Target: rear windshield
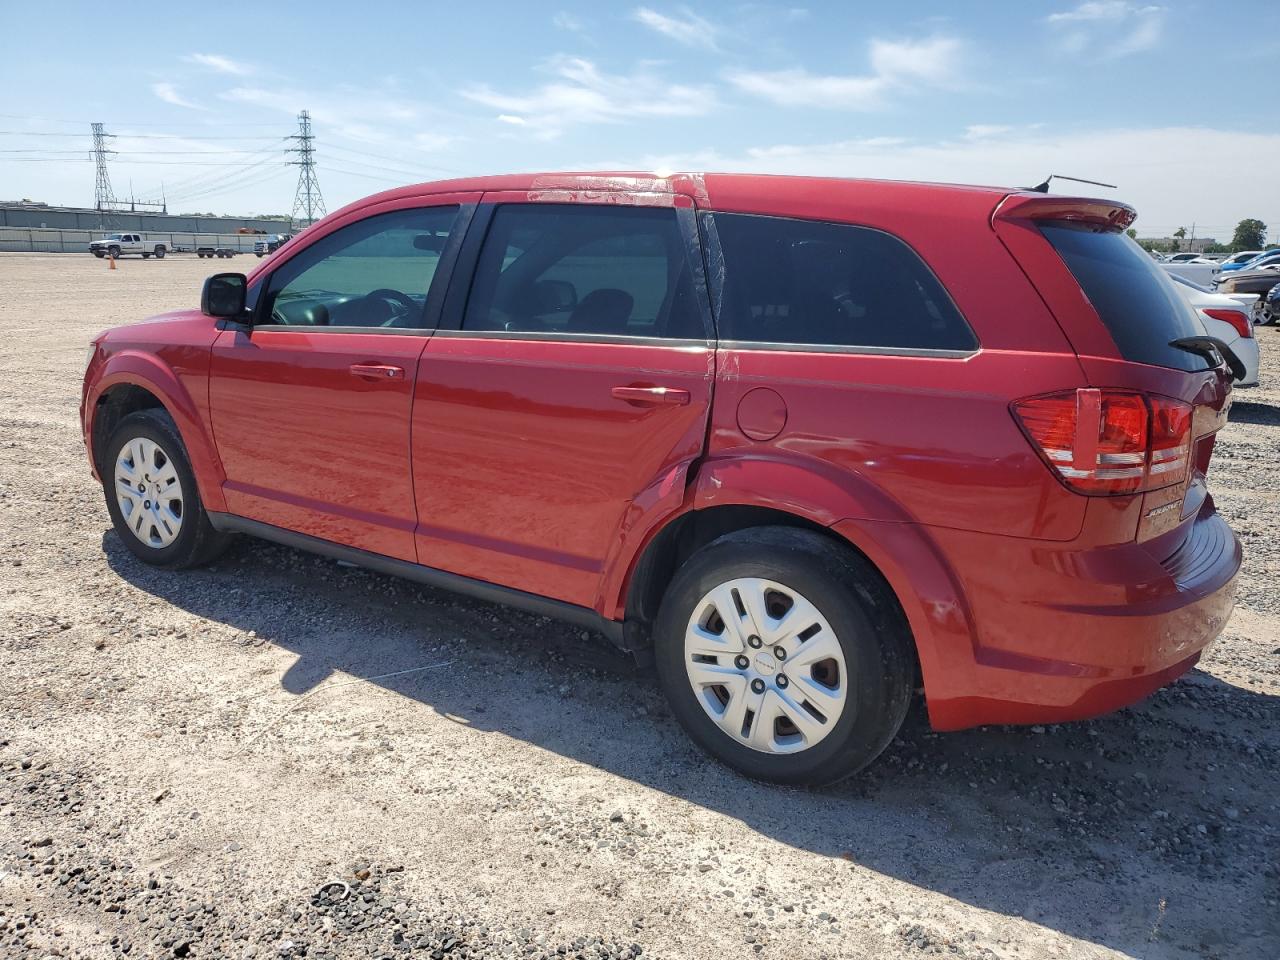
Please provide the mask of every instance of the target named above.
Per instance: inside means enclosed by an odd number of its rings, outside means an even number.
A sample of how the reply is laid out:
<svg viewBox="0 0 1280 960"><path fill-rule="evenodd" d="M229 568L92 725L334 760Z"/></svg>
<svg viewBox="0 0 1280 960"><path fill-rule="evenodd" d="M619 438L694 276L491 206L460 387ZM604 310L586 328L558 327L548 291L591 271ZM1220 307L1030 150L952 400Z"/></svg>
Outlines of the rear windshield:
<svg viewBox="0 0 1280 960"><path fill-rule="evenodd" d="M1205 335L1202 326L1167 274L1127 235L1117 232L1100 232L1088 225L1059 222L1041 224L1042 233L1060 255L1111 334L1122 356L1130 361L1194 372L1210 368L1207 358L1168 345L1177 338Z"/></svg>

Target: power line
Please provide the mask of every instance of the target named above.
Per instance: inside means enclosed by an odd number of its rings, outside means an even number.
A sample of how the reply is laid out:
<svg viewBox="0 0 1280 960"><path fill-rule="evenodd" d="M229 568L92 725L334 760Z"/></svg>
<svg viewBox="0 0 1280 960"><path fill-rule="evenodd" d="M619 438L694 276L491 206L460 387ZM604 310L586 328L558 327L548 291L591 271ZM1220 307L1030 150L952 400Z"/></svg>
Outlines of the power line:
<svg viewBox="0 0 1280 960"><path fill-rule="evenodd" d="M290 138L296 141L298 146L287 151L298 155L299 159L289 163L299 166L299 179L291 216L296 220L300 211L305 212L307 226L315 222L317 210L322 217L327 213L321 193L315 168L315 149L309 112L304 110L298 115L299 125L299 133Z"/></svg>
<svg viewBox="0 0 1280 960"><path fill-rule="evenodd" d="M212 141L276 141L284 139L277 136L192 136L172 134L126 133L114 135L116 138L197 142ZM69 138L82 139L84 134L42 131L0 130L0 135Z"/></svg>

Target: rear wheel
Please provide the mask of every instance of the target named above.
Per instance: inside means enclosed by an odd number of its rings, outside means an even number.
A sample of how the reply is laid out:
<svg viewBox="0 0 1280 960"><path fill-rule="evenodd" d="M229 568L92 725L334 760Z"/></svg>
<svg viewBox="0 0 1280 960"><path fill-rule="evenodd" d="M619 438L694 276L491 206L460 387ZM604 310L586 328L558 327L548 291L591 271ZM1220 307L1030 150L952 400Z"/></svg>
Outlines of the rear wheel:
<svg viewBox="0 0 1280 960"><path fill-rule="evenodd" d="M163 259L166 254L166 250L163 246L159 246L155 248L154 254L157 259Z"/></svg>
<svg viewBox="0 0 1280 960"><path fill-rule="evenodd" d="M902 724L910 701L914 673L909 633L895 599L875 569L862 556L816 532L784 528L758 528L726 535L697 551L678 572L662 604L655 630L656 660L661 684L676 716L694 740L716 758L750 777L782 783L814 785L833 782L856 772L882 752Z"/></svg>
<svg viewBox="0 0 1280 960"><path fill-rule="evenodd" d="M1264 325L1274 325L1280 322L1280 306L1274 300L1264 299L1262 306L1260 323Z"/></svg>
<svg viewBox="0 0 1280 960"><path fill-rule="evenodd" d="M226 547L230 537L213 529L201 503L187 454L172 418L163 409L147 409L125 416L108 440L100 467L109 514L119 537L133 554L149 564L175 569L190 567L210 561Z"/></svg>

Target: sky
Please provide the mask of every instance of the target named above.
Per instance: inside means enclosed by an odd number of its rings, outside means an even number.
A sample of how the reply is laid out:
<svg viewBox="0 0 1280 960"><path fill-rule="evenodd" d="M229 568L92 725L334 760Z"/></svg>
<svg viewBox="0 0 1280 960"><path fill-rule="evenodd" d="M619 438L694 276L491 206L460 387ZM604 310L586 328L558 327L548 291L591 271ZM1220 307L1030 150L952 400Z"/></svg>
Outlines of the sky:
<svg viewBox="0 0 1280 960"><path fill-rule="evenodd" d="M306 2L110 5L0 1L0 198L91 206L95 195L88 123L99 120L111 136L109 170L116 197L167 198L171 212L289 213L299 171L288 163L300 109L312 114L320 185L328 209L399 184L500 172L609 169L766 172L1028 186L1058 173L1116 184L1117 190L1056 184L1054 190L1116 197L1137 207L1140 236L1163 236L1180 227L1227 241L1237 220L1253 216L1268 223L1268 240L1280 240L1280 4L1273 0L1061 0L877 3L558 3Z"/></svg>

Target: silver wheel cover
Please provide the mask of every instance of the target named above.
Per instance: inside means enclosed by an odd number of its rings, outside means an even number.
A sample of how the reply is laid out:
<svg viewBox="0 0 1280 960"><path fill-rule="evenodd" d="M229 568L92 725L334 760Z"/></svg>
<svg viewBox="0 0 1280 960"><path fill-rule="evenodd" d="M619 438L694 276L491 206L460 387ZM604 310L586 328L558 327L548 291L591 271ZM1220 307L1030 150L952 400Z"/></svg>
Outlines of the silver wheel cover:
<svg viewBox="0 0 1280 960"><path fill-rule="evenodd" d="M122 518L132 535L149 547L161 549L172 544L181 531L184 512L182 487L174 464L160 445L146 437L136 437L127 442L120 450L116 460L114 474L114 490Z"/></svg>
<svg viewBox="0 0 1280 960"><path fill-rule="evenodd" d="M768 754L788 754L811 748L829 734L844 712L851 680L837 636L821 612L798 592L778 582L757 578L740 578L723 583L706 594L695 607L687 625L684 643L684 663L691 686L701 708L726 735L749 748Z"/></svg>

